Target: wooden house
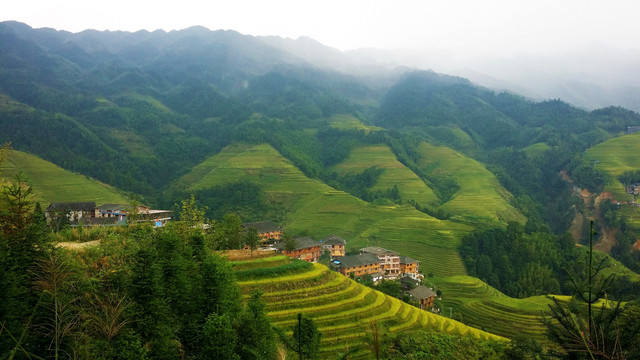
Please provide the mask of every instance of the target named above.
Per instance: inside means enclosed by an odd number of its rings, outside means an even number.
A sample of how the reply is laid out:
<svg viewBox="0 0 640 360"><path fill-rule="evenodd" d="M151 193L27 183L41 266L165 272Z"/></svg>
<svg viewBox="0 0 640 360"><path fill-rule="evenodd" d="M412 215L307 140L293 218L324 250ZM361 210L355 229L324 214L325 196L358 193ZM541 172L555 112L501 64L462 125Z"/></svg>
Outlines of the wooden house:
<svg viewBox="0 0 640 360"><path fill-rule="evenodd" d="M352 274L355 276L363 276L369 273L373 278L375 274L381 274L381 261L375 254L361 254L357 255L338 257L330 263L331 268L345 276L349 276ZM379 280L374 278L374 281Z"/></svg>
<svg viewBox="0 0 640 360"><path fill-rule="evenodd" d="M94 217L95 202L84 202L62 203L56 203L54 202L49 205L45 211L45 217L48 225L52 220L62 216L67 216L70 222L86 219Z"/></svg>
<svg viewBox="0 0 640 360"><path fill-rule="evenodd" d="M407 256L400 256L399 260L400 262L400 273L401 275L410 277L417 280L420 276L419 271L419 261L418 261Z"/></svg>
<svg viewBox="0 0 640 360"><path fill-rule="evenodd" d="M282 228L278 226L272 221L261 221L259 222L255 222L245 223L242 225L244 229L255 228L257 231L261 244L266 244L275 240L281 240L283 233Z"/></svg>
<svg viewBox="0 0 640 360"><path fill-rule="evenodd" d="M394 279L400 275L400 256L396 253L390 250L378 247L368 247L360 249L361 254L373 254L377 256L381 261L381 269L384 273L386 278L390 279Z"/></svg>
<svg viewBox="0 0 640 360"><path fill-rule="evenodd" d="M313 240L309 237L303 237L299 238L294 238L295 245L295 249L289 250L285 249L285 243L281 242L276 245L275 248L282 251L286 255L290 257L310 262L318 262L320 256L321 248L321 242Z"/></svg>
<svg viewBox="0 0 640 360"><path fill-rule="evenodd" d="M340 257L345 256L345 249L346 241L340 237L333 235L329 236L329 237L322 240L322 246L324 250L329 252L331 259L336 257Z"/></svg>
<svg viewBox="0 0 640 360"><path fill-rule="evenodd" d="M410 299L417 301L420 309L428 310L434 307L434 302L436 298L437 294L431 289L425 286L417 286L417 287L406 292L412 298Z"/></svg>

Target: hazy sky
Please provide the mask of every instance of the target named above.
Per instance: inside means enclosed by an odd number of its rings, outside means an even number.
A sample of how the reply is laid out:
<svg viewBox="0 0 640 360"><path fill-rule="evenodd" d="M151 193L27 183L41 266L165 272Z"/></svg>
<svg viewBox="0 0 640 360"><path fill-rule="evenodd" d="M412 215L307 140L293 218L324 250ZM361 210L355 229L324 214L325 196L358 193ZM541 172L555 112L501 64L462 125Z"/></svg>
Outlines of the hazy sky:
<svg viewBox="0 0 640 360"><path fill-rule="evenodd" d="M435 1L321 0L293 0L157 1L113 0L109 1L73 0L21 0L17 1L5 1L0 12L0 20L17 20L36 28L49 27L76 32L86 29L135 31L142 29L153 30L157 29L172 30L201 25L211 29L232 29L249 35L276 35L293 38L308 36L330 46L343 50L367 47L390 49L405 48L436 48L466 55L511 55L515 53L550 53L576 45L605 44L624 49L640 49L640 0L605 0L601 1L579 0L443 0Z"/></svg>

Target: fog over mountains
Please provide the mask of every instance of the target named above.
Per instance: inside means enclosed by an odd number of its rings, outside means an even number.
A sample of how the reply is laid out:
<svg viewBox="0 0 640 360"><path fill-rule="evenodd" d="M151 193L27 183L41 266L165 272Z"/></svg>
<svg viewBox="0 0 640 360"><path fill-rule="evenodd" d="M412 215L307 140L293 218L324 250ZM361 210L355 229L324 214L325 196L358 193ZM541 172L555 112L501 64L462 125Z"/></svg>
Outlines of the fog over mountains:
<svg viewBox="0 0 640 360"><path fill-rule="evenodd" d="M318 65L345 72L372 73L383 68L390 70L400 67L415 68L464 77L482 86L497 90L505 90L517 93L535 100L559 99L589 110L612 105L626 107L640 112L640 50L623 50L599 44L595 44L578 50L569 50L555 54L540 55L522 54L507 58L498 56L459 57L445 50L434 48L415 50L400 49L392 50L365 48L342 52L336 49L329 48L309 38L301 38L294 40L275 37L265 37L266 41Z"/></svg>
<svg viewBox="0 0 640 360"><path fill-rule="evenodd" d="M227 50L242 44L242 52L255 55L251 68L264 70L278 63L312 64L324 70L354 75L365 75L373 77L377 83L412 68L465 77L477 84L492 89L514 92L537 101L551 99L560 99L576 106L590 110L612 105L640 111L640 50L623 50L600 44L596 44L578 49L543 55L521 54L509 57L499 56L458 56L446 50L431 48L416 50L399 49L389 50L370 48L342 51L323 44L308 37L293 39L276 36L251 36L232 31L211 31L207 28L196 26L180 31L139 31L135 33L116 31L98 36L99 32L92 30L75 33L50 29L41 29L36 32L28 31L29 27L16 21L2 23L26 38L36 35L47 37L52 46L75 43L85 50L126 54L128 59L145 60L157 55L160 48L170 47L173 42L179 38L195 41L205 35L217 44L215 49L203 47L201 51L223 50L219 44L225 44ZM273 47L283 51L279 54L273 53ZM263 58L264 54L271 54L271 58ZM177 54L181 49L173 49Z"/></svg>

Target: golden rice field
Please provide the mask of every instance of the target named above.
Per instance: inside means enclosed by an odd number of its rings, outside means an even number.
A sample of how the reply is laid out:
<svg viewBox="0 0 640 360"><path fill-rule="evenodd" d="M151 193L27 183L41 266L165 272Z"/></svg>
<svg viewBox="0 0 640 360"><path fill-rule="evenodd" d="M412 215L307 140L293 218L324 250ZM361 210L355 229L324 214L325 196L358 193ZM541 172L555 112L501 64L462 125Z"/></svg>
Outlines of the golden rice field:
<svg viewBox="0 0 640 360"><path fill-rule="evenodd" d="M473 337L479 339L503 339L502 337L465 325L457 321L416 308L401 301L359 284L352 280L330 270L322 264L314 264L284 276L258 278L238 282L245 296L253 289L261 289L267 308L268 316L274 325L290 332L296 322L297 314L301 313L313 319L322 334L319 358L333 358L349 349L358 349L354 357L371 358L372 324L376 323L381 338L396 333L421 329ZM280 267L287 266L288 261L299 262L282 256L259 260L253 263L249 261L231 262L235 269Z"/></svg>

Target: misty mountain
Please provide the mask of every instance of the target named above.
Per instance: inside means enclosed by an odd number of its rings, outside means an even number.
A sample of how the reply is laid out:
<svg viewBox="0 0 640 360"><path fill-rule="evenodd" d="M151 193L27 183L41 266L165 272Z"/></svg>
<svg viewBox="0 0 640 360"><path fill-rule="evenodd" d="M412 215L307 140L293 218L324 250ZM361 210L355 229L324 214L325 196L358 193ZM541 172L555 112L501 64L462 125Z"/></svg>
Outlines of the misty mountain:
<svg viewBox="0 0 640 360"><path fill-rule="evenodd" d="M387 142L410 163L412 150L405 136L412 136L453 147L479 160L490 162L497 158L491 152L507 146L517 151L536 143L548 144L552 149L562 143L569 147L558 160L559 167L577 151L624 131L628 125L640 125L638 114L613 107L590 113L558 100L537 103L519 95L492 91L465 78L400 67L387 70L384 65L365 66L351 53L343 53L306 38L295 40L272 37L252 37L232 31L212 31L198 26L178 31L101 32L89 30L78 33L33 28L16 22L0 23L0 37L3 47L0 57L0 124L3 129L0 142L12 141L14 148L34 153L67 169L85 174L126 190L152 197L158 196L163 188L204 159L234 142L268 143L292 161L310 177L324 176L325 166L341 161L356 141ZM367 141L356 135L331 128L331 118L348 115L366 124L374 124L389 131L372 134ZM375 58L379 53L372 50L368 55Z"/></svg>
<svg viewBox="0 0 640 360"><path fill-rule="evenodd" d="M514 92L537 101L552 99L559 99L580 107L591 110L608 106L623 106L640 112L640 50L621 50L602 45L594 45L588 48L545 55L530 55L522 54L506 58L485 56L471 57L461 57L440 49L401 50L359 49L346 52L349 57L360 62L391 68L405 66L465 77L477 84L496 90Z"/></svg>

